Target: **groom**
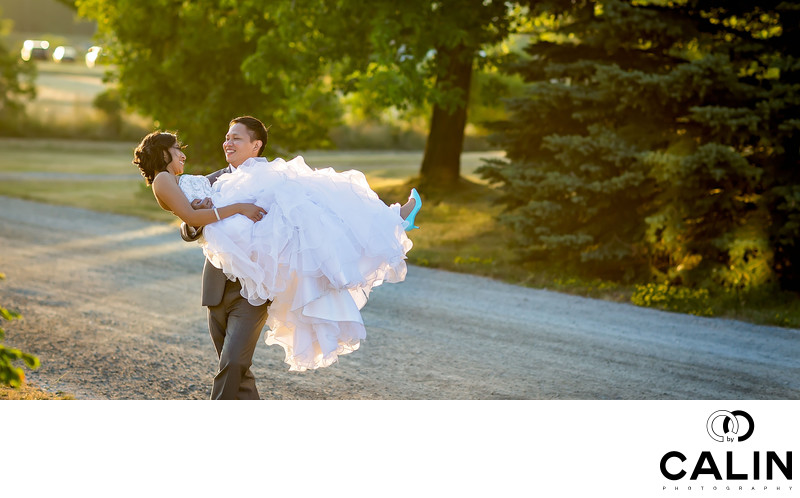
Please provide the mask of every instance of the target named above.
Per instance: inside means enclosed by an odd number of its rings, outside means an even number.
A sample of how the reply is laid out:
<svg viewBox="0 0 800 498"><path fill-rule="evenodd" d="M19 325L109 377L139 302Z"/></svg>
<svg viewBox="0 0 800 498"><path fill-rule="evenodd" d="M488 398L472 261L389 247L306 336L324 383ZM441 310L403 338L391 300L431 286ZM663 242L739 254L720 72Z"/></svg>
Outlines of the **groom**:
<svg viewBox="0 0 800 498"><path fill-rule="evenodd" d="M219 358L219 368L214 380L211 399L259 399L254 376L250 369L255 348L268 315L268 302L260 306L253 306L240 295L241 286L239 282L228 280L224 273L206 260L203 270L202 283L202 305L207 307L209 331ZM267 143L268 133L263 123L254 117L246 116L232 119L223 144L226 159L229 166L207 176L212 185L220 175L233 171L248 159L260 156ZM196 241L202 234L202 228L196 229L183 223L181 227L181 237L188 242ZM192 202L192 206L197 209L210 207L210 199Z"/></svg>

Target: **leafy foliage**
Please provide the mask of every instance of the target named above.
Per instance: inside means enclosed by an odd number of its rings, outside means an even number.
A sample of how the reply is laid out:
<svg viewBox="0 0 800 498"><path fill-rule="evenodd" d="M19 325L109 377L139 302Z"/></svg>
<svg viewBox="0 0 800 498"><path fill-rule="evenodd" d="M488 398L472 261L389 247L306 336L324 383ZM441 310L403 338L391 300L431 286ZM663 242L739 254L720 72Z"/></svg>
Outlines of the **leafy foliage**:
<svg viewBox="0 0 800 498"><path fill-rule="evenodd" d="M785 288L800 288L800 149L800 5L796 2L763 2L687 0L677 2L603 0L539 2L538 33L528 49L528 57L508 67L529 81L527 97L509 102L512 118L497 125L496 141L508 151L508 160L489 162L482 170L484 177L502 186L507 211L503 219L519 233L518 244L524 257L546 259L621 278L648 277L675 283L745 289L764 285L777 278Z"/></svg>
<svg viewBox="0 0 800 498"><path fill-rule="evenodd" d="M392 0L278 0L267 3L260 1L202 0L195 2L175 2L171 0L76 0L81 15L96 19L116 67L123 100L157 120L162 127L178 129L203 157L214 157L223 125L237 114L254 114L272 126L284 150L330 146L327 131L341 120L340 96L356 92L363 96L358 101L372 109L431 106L434 117L425 158L422 173L434 178L458 179L472 69L490 62L481 49L504 40L525 18L522 8L505 2L478 0L410 0L401 5Z"/></svg>
<svg viewBox="0 0 800 498"><path fill-rule="evenodd" d="M98 20L99 31L116 67L114 78L118 79L122 99L156 120L160 128L177 130L190 145L195 159L218 162L222 142L229 120L239 115L255 114L280 135L282 145L287 148L325 145L327 127L337 116L335 99L323 82L301 87L282 77L292 66L295 61L280 58L280 54L290 53L275 34L279 27L277 21L260 2L233 2L225 0L204 0L177 4L170 0L123 0L115 2L100 0L81 0L76 3L81 15ZM270 65L271 80L255 82L244 65L247 58L256 51L261 36L273 40L280 49Z"/></svg>
<svg viewBox="0 0 800 498"><path fill-rule="evenodd" d="M20 80L21 77L26 76L32 79L34 75L33 66L23 66L17 54L10 54L0 38L0 129L7 129L13 127L22 110L21 98L33 97L35 93L33 87ZM39 360L35 357L16 349L10 348L0 344L0 384L16 387L20 386L24 378L24 371L13 364L20 360L30 368L38 368ZM8 321L21 318L19 314L0 306L0 318ZM4 340L5 334L4 329L0 327L0 341ZM4 25L0 27L0 35L4 34L8 26ZM0 279L5 279L4 275L0 273Z"/></svg>
<svg viewBox="0 0 800 498"><path fill-rule="evenodd" d="M0 18L0 131L14 132L18 121L24 109L23 100L35 97L35 88L31 83L34 79L36 74L34 65L22 63L18 53L11 53L4 43L2 37L10 30L10 21Z"/></svg>
<svg viewBox="0 0 800 498"><path fill-rule="evenodd" d="M637 286L631 298L632 303L639 306L659 308L668 311L681 312L701 316L713 316L713 310L710 302L709 291L705 289L691 289L686 287L674 286L664 283L649 283L649 284Z"/></svg>
<svg viewBox="0 0 800 498"><path fill-rule="evenodd" d="M92 106L97 109L104 115L106 126L113 132L115 136L119 136L123 121L123 117L122 112L124 108L117 89L111 88L100 93L93 99Z"/></svg>
<svg viewBox="0 0 800 498"><path fill-rule="evenodd" d="M31 369L35 369L39 367L40 363L39 359L34 356L16 349L10 348L0 344L0 384L13 387L20 387L24 381L24 373L23 369L14 365L17 361L21 361ZM0 318L9 321L22 318L19 314L8 310L0 306ZM5 332L3 328L0 328L0 342L5 338ZM0 279L5 279L4 275L0 273Z"/></svg>

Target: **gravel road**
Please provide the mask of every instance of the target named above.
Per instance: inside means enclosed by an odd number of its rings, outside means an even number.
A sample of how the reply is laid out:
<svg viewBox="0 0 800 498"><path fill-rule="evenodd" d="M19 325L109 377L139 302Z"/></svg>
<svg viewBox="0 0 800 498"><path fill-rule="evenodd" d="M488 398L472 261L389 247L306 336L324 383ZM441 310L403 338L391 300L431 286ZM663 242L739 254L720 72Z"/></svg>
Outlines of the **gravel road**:
<svg viewBox="0 0 800 498"><path fill-rule="evenodd" d="M327 369L301 373L287 372L281 347L258 344L253 366L262 399L800 399L800 330L753 325L742 322L682 315L505 284L484 278L410 266L406 282L377 287L363 312L368 334L360 349ZM216 363L200 300L200 275L204 259L199 246L182 242L176 227L129 217L0 197L0 269L8 278L0 283L0 305L22 312L25 320L5 323L7 345L38 355L43 365L27 377L47 390L72 392L78 399L207 399Z"/></svg>

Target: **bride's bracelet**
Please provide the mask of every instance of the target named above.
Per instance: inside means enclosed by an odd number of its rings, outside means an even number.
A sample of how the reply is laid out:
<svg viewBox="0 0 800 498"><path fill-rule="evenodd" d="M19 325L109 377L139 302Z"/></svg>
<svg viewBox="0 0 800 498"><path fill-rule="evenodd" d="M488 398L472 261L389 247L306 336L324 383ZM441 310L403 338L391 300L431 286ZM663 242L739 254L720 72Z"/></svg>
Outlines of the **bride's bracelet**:
<svg viewBox="0 0 800 498"><path fill-rule="evenodd" d="M214 207L213 210L215 214L218 221L222 220L221 219L219 215L218 211L216 207Z"/></svg>

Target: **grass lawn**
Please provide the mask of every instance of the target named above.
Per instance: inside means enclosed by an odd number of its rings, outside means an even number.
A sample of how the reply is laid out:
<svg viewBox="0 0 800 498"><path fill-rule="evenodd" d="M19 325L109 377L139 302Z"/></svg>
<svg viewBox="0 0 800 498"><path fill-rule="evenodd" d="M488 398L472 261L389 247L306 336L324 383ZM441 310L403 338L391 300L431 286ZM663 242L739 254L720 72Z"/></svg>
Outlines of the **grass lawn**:
<svg viewBox="0 0 800 498"><path fill-rule="evenodd" d="M100 142L60 139L20 139L0 138L0 177L22 173L22 176L7 176L0 183L0 194L47 203L73 206L98 211L136 216L151 220L178 224L174 216L160 209L131 162L134 143ZM412 231L413 248L409 255L410 262L414 264L479 274L517 283L531 283L531 278L510 260L505 245L508 234L494 219L500 208L491 204L497 196L493 190L479 183L473 171L482 164L481 157L499 157L499 152L465 153L462 159L462 171L469 180L459 192L437 199L428 198L422 191L425 206L416 220L423 229ZM422 152L404 151L364 151L350 152L309 151L301 153L312 167L332 167L337 170L357 169L365 173L371 185L386 203L405 202L422 158ZM102 180L81 175L104 175Z"/></svg>
<svg viewBox="0 0 800 498"><path fill-rule="evenodd" d="M155 221L172 222L176 218L158 207L149 188L145 186L137 168L131 163L135 143L89 141L85 140L0 138L0 194L47 203L68 205L99 211L137 216ZM350 152L306 151L301 154L312 167L332 167L338 171L356 169L364 172L373 188L379 192L403 184L418 171L422 153L405 151L373 152ZM466 177L477 181L474 171L481 163L481 157L499 157L499 152L475 153L464 153L462 168ZM386 192L394 197L384 198L388 202L404 202L408 195L407 188L404 192ZM102 179L84 175L104 175ZM191 155L186 166L191 167Z"/></svg>
<svg viewBox="0 0 800 498"><path fill-rule="evenodd" d="M8 196L52 204L73 206L92 210L134 216L161 222L176 222L177 218L159 208L150 190L145 188L143 182L134 180L91 181L43 180L0 181L0 195Z"/></svg>
<svg viewBox="0 0 800 498"><path fill-rule="evenodd" d="M138 174L138 170L131 164L135 144L59 139L0 138L0 172L46 172L80 174L94 174L128 176Z"/></svg>
<svg viewBox="0 0 800 498"><path fill-rule="evenodd" d="M462 158L462 172L466 179L458 189L434 196L421 192L425 206L416 220L421 229L409 233L414 245L408 256L411 264L485 276L516 284L629 303L634 287L598 280L587 281L554 272L545 266L516 261L507 244L513 234L495 220L501 208L494 204L498 194L473 175L483 157L500 157L498 152L466 153ZM42 202L134 216L155 221L178 224L174 216L160 209L131 162L134 143L44 139L16 139L0 138L0 194ZM367 151L356 152L308 151L301 154L312 167L332 167L338 171L354 168L364 172L373 188L386 203L405 202L422 158L422 152ZM711 303L716 315L759 323L795 327L800 327L800 296L786 293L742 300L720 295Z"/></svg>

